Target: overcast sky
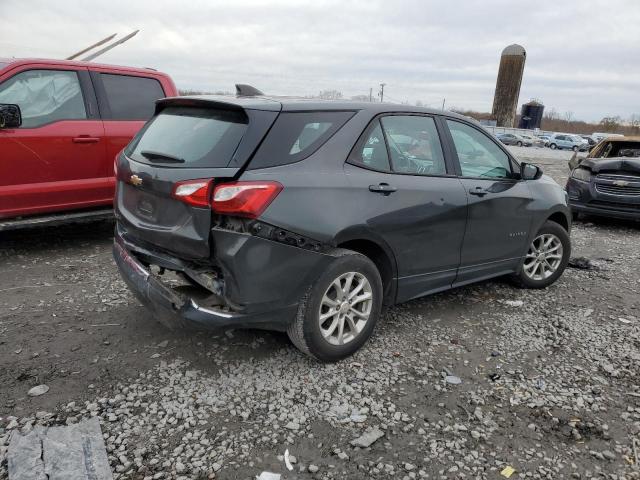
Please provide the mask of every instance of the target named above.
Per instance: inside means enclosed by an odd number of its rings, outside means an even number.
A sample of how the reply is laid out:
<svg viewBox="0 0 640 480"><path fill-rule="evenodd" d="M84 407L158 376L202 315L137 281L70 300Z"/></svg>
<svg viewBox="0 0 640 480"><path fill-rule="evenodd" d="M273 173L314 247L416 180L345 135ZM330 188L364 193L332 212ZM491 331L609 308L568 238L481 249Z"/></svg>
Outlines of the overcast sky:
<svg viewBox="0 0 640 480"><path fill-rule="evenodd" d="M521 43L528 52L519 104L536 97L560 112L572 111L575 118L599 121L603 116L640 114L640 0L545 0L527 1L505 0L421 0L309 1L203 0L175 1L153 0L0 0L0 56L62 58L112 33L125 34L136 29L142 30L134 39L99 58L104 63L154 67L171 74L179 88L233 91L235 83L249 83L271 94L312 95L324 89L338 89L346 97L378 91L380 82L386 82L385 97L393 101L421 102L440 107L444 97L448 106L490 112L501 50L510 43Z"/></svg>

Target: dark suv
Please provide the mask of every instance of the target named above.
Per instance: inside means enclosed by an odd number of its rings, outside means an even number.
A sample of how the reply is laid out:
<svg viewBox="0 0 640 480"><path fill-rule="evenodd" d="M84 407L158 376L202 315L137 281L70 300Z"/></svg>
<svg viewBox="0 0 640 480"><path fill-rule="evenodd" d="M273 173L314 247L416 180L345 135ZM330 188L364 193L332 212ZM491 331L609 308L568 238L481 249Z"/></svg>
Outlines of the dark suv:
<svg viewBox="0 0 640 480"><path fill-rule="evenodd" d="M525 287L540 288L550 285L561 275L570 257L570 215L565 192L534 165L519 163L475 121L455 114L407 106L375 103L338 103L258 97L185 97L159 100L155 115L117 159L115 261L129 286L160 321L169 326L254 327L286 331L296 347L323 361L337 361L355 352L370 337L382 307L492 277L510 275Z"/></svg>

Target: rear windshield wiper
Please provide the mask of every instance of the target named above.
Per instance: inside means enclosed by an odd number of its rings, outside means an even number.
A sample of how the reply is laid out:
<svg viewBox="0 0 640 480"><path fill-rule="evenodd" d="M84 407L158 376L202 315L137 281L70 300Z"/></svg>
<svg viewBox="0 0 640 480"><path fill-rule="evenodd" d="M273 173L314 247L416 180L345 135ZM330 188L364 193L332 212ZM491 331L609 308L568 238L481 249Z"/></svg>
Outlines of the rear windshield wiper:
<svg viewBox="0 0 640 480"><path fill-rule="evenodd" d="M151 161L155 161L177 163L185 163L185 160L181 158L169 154L158 152L145 150L140 152L142 156Z"/></svg>

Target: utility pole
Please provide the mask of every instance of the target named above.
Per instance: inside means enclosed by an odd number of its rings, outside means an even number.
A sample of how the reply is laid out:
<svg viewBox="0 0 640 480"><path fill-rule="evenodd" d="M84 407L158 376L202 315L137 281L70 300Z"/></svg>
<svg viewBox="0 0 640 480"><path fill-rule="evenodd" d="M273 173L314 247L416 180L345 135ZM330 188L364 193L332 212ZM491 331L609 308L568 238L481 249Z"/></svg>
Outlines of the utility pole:
<svg viewBox="0 0 640 480"><path fill-rule="evenodd" d="M446 98L443 98L442 108L443 112L445 110L445 106Z"/></svg>
<svg viewBox="0 0 640 480"><path fill-rule="evenodd" d="M369 100L369 102L372 102L372 87L370 87Z"/></svg>
<svg viewBox="0 0 640 480"><path fill-rule="evenodd" d="M385 88L386 83L380 83L380 88L381 86L380 92L379 94L381 99L381 103L383 102L384 90L384 86Z"/></svg>

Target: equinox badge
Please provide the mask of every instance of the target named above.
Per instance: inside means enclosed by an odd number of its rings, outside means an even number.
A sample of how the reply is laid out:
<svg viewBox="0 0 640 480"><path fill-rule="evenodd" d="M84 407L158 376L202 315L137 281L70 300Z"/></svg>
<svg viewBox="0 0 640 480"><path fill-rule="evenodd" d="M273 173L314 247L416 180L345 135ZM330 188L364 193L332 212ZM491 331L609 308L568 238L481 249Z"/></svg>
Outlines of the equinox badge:
<svg viewBox="0 0 640 480"><path fill-rule="evenodd" d="M142 180L141 178L134 174L133 176L132 174L129 180L132 185L137 186L141 185L143 181Z"/></svg>

